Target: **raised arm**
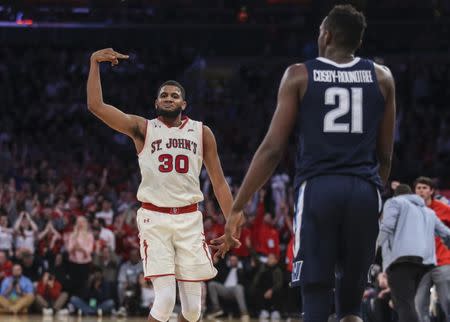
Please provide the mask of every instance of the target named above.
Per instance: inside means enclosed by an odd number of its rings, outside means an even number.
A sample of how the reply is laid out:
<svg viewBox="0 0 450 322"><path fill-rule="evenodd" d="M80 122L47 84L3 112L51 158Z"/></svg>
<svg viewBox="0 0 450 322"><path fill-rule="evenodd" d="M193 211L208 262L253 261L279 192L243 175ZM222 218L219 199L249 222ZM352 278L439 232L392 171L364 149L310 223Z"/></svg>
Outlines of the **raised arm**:
<svg viewBox="0 0 450 322"><path fill-rule="evenodd" d="M222 211L226 218L230 212L233 200L230 188L225 178L218 154L216 141L214 135L208 126L203 126L203 158L205 166L212 184L213 189Z"/></svg>
<svg viewBox="0 0 450 322"><path fill-rule="evenodd" d="M14 231L18 231L20 227L22 221L25 215L25 212L21 212L18 219L16 221L13 228L14 228Z"/></svg>
<svg viewBox="0 0 450 322"><path fill-rule="evenodd" d="M39 229L37 225L32 218L29 213L26 213L27 219L29 220L31 228L32 228L32 230L36 235L39 231Z"/></svg>
<svg viewBox="0 0 450 322"><path fill-rule="evenodd" d="M49 224L50 226L50 221L49 221L46 226L44 230L40 232L39 231L38 237L39 242L41 240L48 234L50 229Z"/></svg>
<svg viewBox="0 0 450 322"><path fill-rule="evenodd" d="M395 89L395 84L394 79L390 71L387 67L379 65L375 65L375 69L380 88L381 91L385 99L385 108L383 117L379 129L377 141L377 156L380 164L379 173L384 184L386 184L390 174L393 150L394 132L395 126L396 112Z"/></svg>
<svg viewBox="0 0 450 322"><path fill-rule="evenodd" d="M90 64L90 69L87 84L87 105L90 112L91 112L111 128L124 134L133 139L138 152L142 150L145 139L146 127L146 120L142 117L125 113L111 105L104 103L103 99L99 64L102 62L110 62L113 66L117 65L119 59L127 59L128 56L119 53L110 48L97 51L91 55Z"/></svg>

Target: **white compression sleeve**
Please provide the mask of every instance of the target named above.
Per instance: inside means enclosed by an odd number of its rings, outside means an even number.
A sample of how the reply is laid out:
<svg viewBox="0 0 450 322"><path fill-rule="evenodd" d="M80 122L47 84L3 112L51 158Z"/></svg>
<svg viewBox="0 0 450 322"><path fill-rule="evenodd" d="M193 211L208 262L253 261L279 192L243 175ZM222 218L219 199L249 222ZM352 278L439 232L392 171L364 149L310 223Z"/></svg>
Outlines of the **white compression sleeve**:
<svg viewBox="0 0 450 322"><path fill-rule="evenodd" d="M182 314L184 318L190 322L195 322L199 320L201 312L201 282L183 282L179 281L178 286L180 294L180 298L182 309Z"/></svg>
<svg viewBox="0 0 450 322"><path fill-rule="evenodd" d="M155 299L150 313L152 317L159 321L164 322L168 321L174 308L176 297L176 281L174 275L164 276L152 278L152 282L154 289L155 295Z"/></svg>

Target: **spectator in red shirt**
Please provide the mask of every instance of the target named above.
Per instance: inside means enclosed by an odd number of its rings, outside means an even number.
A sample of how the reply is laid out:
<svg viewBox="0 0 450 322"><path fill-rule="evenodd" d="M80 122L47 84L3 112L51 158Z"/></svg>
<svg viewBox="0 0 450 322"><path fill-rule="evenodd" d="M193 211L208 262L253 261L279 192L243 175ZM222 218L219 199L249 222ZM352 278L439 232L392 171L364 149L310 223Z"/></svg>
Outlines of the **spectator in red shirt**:
<svg viewBox="0 0 450 322"><path fill-rule="evenodd" d="M56 279L54 275L46 271L38 283L36 291L36 296L35 305L37 306L38 310L42 310L44 315L52 315L54 310L55 311L60 313L58 314L65 315L69 313L66 309L62 309L68 299L68 294L62 291L62 286L60 282Z"/></svg>
<svg viewBox="0 0 450 322"><path fill-rule="evenodd" d="M6 277L11 276L12 272L12 267L13 265L11 261L9 260L8 259L5 251L1 250L0 251L0 282Z"/></svg>
<svg viewBox="0 0 450 322"><path fill-rule="evenodd" d="M430 290L432 284L435 284L439 302L444 313L446 322L450 322L450 250L444 245L438 236L436 239L436 247L437 267L428 272L422 279L416 294L416 310L418 311L421 322L430 320L429 314ZM427 206L434 210L436 214L439 218L446 226L450 227L450 206L433 199L435 186L431 178L425 177L420 177L415 180L414 186L416 194L423 198Z"/></svg>
<svg viewBox="0 0 450 322"><path fill-rule="evenodd" d="M243 227L241 231L241 234L239 240L242 244L237 248L232 249L232 253L240 258L249 257L250 255L250 250L252 247L251 238L252 233L250 229L247 227Z"/></svg>
<svg viewBox="0 0 450 322"><path fill-rule="evenodd" d="M294 251L294 236L291 236L291 238L287 246L286 251L286 268L289 273L292 273L293 267Z"/></svg>
<svg viewBox="0 0 450 322"><path fill-rule="evenodd" d="M211 240L219 237L224 234L224 227L223 223L217 223L212 216L206 216L204 220L204 229L205 239L208 244Z"/></svg>
<svg viewBox="0 0 450 322"><path fill-rule="evenodd" d="M260 198L256 213L256 216L253 222L252 229L252 243L255 251L262 256L262 259L264 259L269 255L267 254L273 253L278 259L280 255L279 235L278 231L273 227L272 222L272 217L270 213L266 213L265 210L264 199L266 194L265 190L261 190L259 194Z"/></svg>
<svg viewBox="0 0 450 322"><path fill-rule="evenodd" d="M52 221L48 221L45 229L38 234L38 252L41 257L45 257L47 255L53 256L59 253L61 249L62 245L62 237L60 233L53 227Z"/></svg>

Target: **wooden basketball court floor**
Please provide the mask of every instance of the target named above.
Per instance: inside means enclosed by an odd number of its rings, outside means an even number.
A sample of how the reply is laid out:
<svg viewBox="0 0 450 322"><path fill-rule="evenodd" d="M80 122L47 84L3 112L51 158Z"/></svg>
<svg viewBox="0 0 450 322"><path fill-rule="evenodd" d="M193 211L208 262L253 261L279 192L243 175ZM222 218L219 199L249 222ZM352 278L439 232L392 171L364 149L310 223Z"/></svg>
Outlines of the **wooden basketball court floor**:
<svg viewBox="0 0 450 322"><path fill-rule="evenodd" d="M105 316L100 318L95 316L89 317L68 316L63 318L57 317L56 316L50 317L39 315L17 315L17 316L2 314L0 317L0 322L145 322L147 318L143 317L130 317L122 318ZM203 322L242 322L238 319L231 319L226 318L219 320L203 320ZM301 322L301 320L293 319L286 320L280 320L280 322ZM176 319L172 319L168 322L176 322ZM256 319L250 322L258 322L258 320Z"/></svg>

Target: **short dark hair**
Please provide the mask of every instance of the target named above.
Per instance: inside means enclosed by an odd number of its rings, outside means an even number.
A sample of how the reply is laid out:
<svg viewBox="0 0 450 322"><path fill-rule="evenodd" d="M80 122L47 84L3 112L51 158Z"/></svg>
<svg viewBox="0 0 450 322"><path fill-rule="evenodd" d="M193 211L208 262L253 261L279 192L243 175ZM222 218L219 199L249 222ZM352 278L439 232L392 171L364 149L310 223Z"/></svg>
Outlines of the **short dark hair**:
<svg viewBox="0 0 450 322"><path fill-rule="evenodd" d="M365 29L367 26L365 17L363 13L357 10L352 5L346 4L348 5L337 5L330 11L324 24L325 28L331 31L334 37L335 43L340 47L353 51L357 49L363 36Z"/></svg>
<svg viewBox="0 0 450 322"><path fill-rule="evenodd" d="M167 80L169 81L165 81L158 89L157 96L158 97L160 92L162 88L162 87L167 86L174 86L179 88L181 92L182 99L184 100L185 98L185 90L183 86L178 82L174 80Z"/></svg>
<svg viewBox="0 0 450 322"><path fill-rule="evenodd" d="M412 194L412 191L409 185L405 184L400 184L394 191L394 196L396 196L408 194Z"/></svg>
<svg viewBox="0 0 450 322"><path fill-rule="evenodd" d="M420 176L415 180L413 185L415 190L417 184L423 184L428 186L432 189L434 190L435 188L435 184L433 180L429 177L424 176Z"/></svg>

